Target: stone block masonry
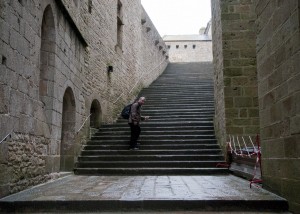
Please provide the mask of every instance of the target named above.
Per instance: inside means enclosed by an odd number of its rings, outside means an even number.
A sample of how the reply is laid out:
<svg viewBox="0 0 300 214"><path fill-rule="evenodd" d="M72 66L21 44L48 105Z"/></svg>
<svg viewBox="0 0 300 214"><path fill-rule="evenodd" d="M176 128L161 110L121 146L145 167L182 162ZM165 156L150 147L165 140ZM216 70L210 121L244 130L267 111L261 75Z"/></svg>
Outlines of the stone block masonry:
<svg viewBox="0 0 300 214"><path fill-rule="evenodd" d="M264 0L225 0L218 1L212 0L213 49L215 72L215 94L217 98L216 103L216 128L222 142L226 142L226 135L230 134L241 135L260 133L262 153L262 171L264 187L269 189L285 198L289 201L290 210L295 213L300 213L300 202L299 195L300 181L299 132L300 92L299 70L300 56L300 7L299 0L282 1Z"/></svg>
<svg viewBox="0 0 300 214"><path fill-rule="evenodd" d="M113 123L118 116L120 109L134 98L140 89L147 86L162 73L168 63L166 46L138 0L129 1L117 0L100 2L91 0L78 1L56 0L31 1L27 0L1 0L0 5L0 110L0 141L10 132L12 136L0 144L0 197L19 191L57 176L58 171L71 171L82 144L88 139L90 127L96 128L105 123Z"/></svg>
<svg viewBox="0 0 300 214"><path fill-rule="evenodd" d="M255 35L255 18L254 3L251 1L243 1L243 4L239 1L212 1L213 19L212 17L213 35L213 49L215 72L215 97L224 97L224 99L216 99L216 126L217 134L221 144L225 144L227 135L240 135L244 136L255 135L259 133L259 125L257 121L259 117L258 110L256 66Z"/></svg>
<svg viewBox="0 0 300 214"><path fill-rule="evenodd" d="M222 40L223 38L222 32L221 17L221 13L220 0L211 1L212 13L212 34L213 48L212 46L213 54L214 76L214 96L219 98L215 100L215 130L216 136L221 147L225 150L226 134L226 127L225 104L224 87L225 81L223 71L224 67L223 44Z"/></svg>
<svg viewBox="0 0 300 214"><path fill-rule="evenodd" d="M257 18L256 22L257 30L257 67L259 80L258 83L258 96L261 131L262 147L263 159L264 179L267 186L289 200L290 209L296 213L300 213L300 199L298 194L300 186L300 148L299 144L300 134L300 124L299 120L300 108L300 86L299 70L300 62L300 34L299 29L300 21L299 0L291 0L289 1L256 1L256 10Z"/></svg>
<svg viewBox="0 0 300 214"><path fill-rule="evenodd" d="M212 60L212 44L211 40L202 41L198 40L190 41L169 41L165 40L166 45L169 47L169 58L170 62L211 62Z"/></svg>

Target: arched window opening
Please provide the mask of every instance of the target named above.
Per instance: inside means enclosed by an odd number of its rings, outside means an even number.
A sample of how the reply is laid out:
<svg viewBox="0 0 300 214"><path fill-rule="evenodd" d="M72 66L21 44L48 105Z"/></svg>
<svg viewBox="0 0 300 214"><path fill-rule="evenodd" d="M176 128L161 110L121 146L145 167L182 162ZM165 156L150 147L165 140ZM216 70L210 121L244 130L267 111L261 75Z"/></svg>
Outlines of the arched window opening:
<svg viewBox="0 0 300 214"><path fill-rule="evenodd" d="M93 100L92 105L91 103L90 114L91 114L90 119L90 127L93 128L99 128L101 124L101 108L100 104L98 100Z"/></svg>
<svg viewBox="0 0 300 214"><path fill-rule="evenodd" d="M75 139L75 125L76 109L74 96L73 92L71 88L67 88L63 98L62 122L61 148L61 150L60 167L61 171L72 171L74 167L74 162L75 155L74 157Z"/></svg>
<svg viewBox="0 0 300 214"><path fill-rule="evenodd" d="M55 65L55 50L56 44L55 46L56 41L55 36L56 35L55 31L55 27L53 13L51 8L49 4L44 11L41 29L41 38L40 61L40 70L39 89L39 93L40 101L43 103L45 112L46 118L48 125L52 124L53 103L54 101L54 87Z"/></svg>

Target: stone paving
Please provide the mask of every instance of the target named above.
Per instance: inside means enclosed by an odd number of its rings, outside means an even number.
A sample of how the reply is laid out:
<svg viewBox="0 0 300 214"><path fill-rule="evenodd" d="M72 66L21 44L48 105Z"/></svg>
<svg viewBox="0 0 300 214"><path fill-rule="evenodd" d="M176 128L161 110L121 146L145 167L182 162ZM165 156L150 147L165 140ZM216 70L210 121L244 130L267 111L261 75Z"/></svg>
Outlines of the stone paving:
<svg viewBox="0 0 300 214"><path fill-rule="evenodd" d="M220 199L233 200L237 199L250 200L282 200L282 198L261 188L253 187L249 189L249 182L233 175L219 176L77 176L71 175L60 179L40 185L16 194L0 199L6 201L30 200L34 201L41 200L101 200L105 199L126 200L134 200L173 199L188 199L207 200Z"/></svg>
<svg viewBox="0 0 300 214"><path fill-rule="evenodd" d="M171 200L180 202L187 201L229 201L275 201L276 203L285 199L274 194L259 187L254 186L249 189L249 182L233 175L217 176L80 176L70 175L63 178L50 182L46 183L7 197L1 199L0 202L16 202L28 201L33 202L45 201L49 202L66 201L98 201L132 201L136 202L141 201L169 201Z"/></svg>

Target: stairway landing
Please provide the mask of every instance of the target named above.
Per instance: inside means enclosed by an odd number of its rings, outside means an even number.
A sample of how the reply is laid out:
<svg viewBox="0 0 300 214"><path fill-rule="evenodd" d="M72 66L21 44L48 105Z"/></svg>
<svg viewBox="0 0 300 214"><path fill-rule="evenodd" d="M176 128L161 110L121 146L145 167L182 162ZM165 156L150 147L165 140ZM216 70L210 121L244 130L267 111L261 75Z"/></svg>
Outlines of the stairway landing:
<svg viewBox="0 0 300 214"><path fill-rule="evenodd" d="M287 201L280 197L259 187L254 186L249 189L249 182L233 175L207 176L79 176L72 175L41 185L40 185L16 194L0 199L0 213L13 212L26 212L30 213L39 212L57 212L61 213L68 212L73 212L136 211L158 211L162 212L167 211L245 211L255 211L255 213L266 212L275 212L279 213L287 210Z"/></svg>

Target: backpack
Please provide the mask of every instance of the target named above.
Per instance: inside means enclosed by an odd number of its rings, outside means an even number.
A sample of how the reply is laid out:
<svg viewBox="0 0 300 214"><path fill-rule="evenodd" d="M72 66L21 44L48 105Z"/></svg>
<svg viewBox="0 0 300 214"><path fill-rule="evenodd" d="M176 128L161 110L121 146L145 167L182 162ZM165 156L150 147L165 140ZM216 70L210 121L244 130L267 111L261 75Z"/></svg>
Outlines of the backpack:
<svg viewBox="0 0 300 214"><path fill-rule="evenodd" d="M131 109L132 104L128 104L130 105L125 106L122 111L121 114L122 118L127 119L129 119L129 117Z"/></svg>

